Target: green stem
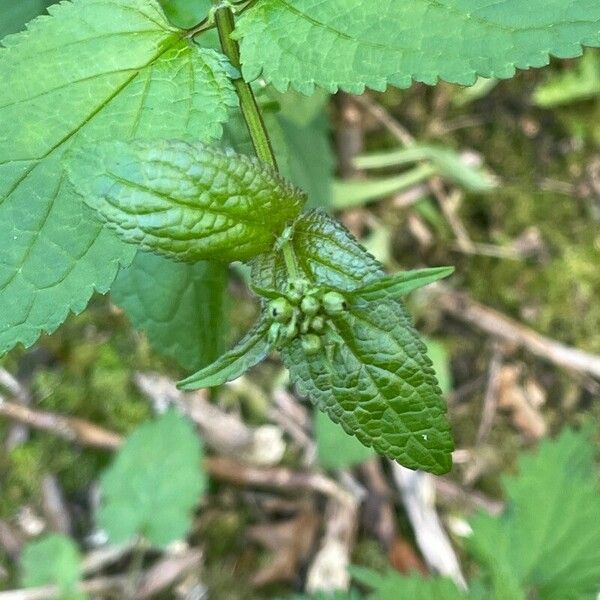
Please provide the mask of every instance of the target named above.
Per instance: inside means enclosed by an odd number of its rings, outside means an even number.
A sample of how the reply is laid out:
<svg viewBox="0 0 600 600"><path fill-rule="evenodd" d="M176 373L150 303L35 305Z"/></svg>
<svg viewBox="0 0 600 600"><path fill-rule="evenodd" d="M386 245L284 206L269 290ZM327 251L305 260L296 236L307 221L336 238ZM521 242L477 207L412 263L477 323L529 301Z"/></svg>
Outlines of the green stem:
<svg viewBox="0 0 600 600"><path fill-rule="evenodd" d="M254 148L258 157L265 162L277 169L277 164L265 125L253 92L249 84L244 81L240 76L233 81L239 100L242 113L251 137ZM221 6L215 10L215 21L218 31L222 50L234 67L239 71L241 70L239 47L236 40L231 37L234 27L234 14L228 6Z"/></svg>
<svg viewBox="0 0 600 600"><path fill-rule="evenodd" d="M291 279L300 279L300 272L297 265L296 261L296 257L293 249L289 241L286 241L282 246L282 251L284 260L288 274Z"/></svg>

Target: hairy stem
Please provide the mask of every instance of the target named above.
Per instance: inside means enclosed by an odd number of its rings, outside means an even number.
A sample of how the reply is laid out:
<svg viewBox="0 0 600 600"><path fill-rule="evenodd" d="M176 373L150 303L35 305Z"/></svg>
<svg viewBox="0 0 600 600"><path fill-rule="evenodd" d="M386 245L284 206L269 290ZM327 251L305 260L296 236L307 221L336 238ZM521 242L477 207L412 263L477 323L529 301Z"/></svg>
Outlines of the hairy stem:
<svg viewBox="0 0 600 600"><path fill-rule="evenodd" d="M265 125L253 92L249 84L244 81L240 76L233 81L239 100L242 113L251 137L256 154L263 161L277 169L277 164ZM240 60L239 46L231 36L234 29L234 14L228 6L221 6L215 12L215 21L218 31L222 50L234 67L239 71L241 67Z"/></svg>

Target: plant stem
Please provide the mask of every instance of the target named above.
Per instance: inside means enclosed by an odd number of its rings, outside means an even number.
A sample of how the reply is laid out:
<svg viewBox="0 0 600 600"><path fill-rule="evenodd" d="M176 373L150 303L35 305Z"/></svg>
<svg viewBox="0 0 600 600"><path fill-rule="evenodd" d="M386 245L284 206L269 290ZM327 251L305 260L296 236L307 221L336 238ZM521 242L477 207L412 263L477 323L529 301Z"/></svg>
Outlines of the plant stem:
<svg viewBox="0 0 600 600"><path fill-rule="evenodd" d="M296 261L296 257L292 246L288 240L281 246L284 260L288 274L291 279L300 279L300 273Z"/></svg>
<svg viewBox="0 0 600 600"><path fill-rule="evenodd" d="M251 137L256 154L263 161L277 169L277 163L261 113L250 85L239 76L233 81L239 100L242 113ZM228 6L221 6L215 10L215 21L218 31L222 50L234 67L240 72L241 68L238 42L231 37L234 27L234 14Z"/></svg>

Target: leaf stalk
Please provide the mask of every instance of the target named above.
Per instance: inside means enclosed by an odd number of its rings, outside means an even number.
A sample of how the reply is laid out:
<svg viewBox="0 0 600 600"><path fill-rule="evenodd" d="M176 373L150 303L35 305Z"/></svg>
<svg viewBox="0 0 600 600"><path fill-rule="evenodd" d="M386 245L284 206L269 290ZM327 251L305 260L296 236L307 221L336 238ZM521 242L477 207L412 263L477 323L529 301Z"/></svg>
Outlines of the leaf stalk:
<svg viewBox="0 0 600 600"><path fill-rule="evenodd" d="M240 103L240 107L256 153L259 159L277 169L277 164L270 140L259 108L251 86L240 76L232 80ZM222 50L234 67L240 72L241 69L239 46L236 40L231 37L235 26L233 12L229 6L219 6L215 11L214 16L219 35Z"/></svg>

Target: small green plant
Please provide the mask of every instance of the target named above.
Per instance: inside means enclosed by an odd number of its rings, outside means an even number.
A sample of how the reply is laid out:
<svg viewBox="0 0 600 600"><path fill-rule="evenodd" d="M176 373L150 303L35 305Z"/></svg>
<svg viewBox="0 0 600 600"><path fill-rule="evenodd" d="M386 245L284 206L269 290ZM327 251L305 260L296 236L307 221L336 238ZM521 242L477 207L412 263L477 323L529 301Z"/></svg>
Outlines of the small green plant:
<svg viewBox="0 0 600 600"><path fill-rule="evenodd" d="M22 582L25 587L32 587L50 585L57 585L61 600L84 600L88 597L76 589L81 578L81 557L77 546L70 538L55 534L52 534L31 542L25 547L21 560Z"/></svg>
<svg viewBox="0 0 600 600"><path fill-rule="evenodd" d="M143 424L130 436L110 467L104 473L101 480L102 503L98 517L98 523L113 543L122 543L141 537L155 546L164 547L174 540L184 538L188 531L193 510L206 486L201 462L202 454L199 440L192 426L174 411L169 411L157 420Z"/></svg>
<svg viewBox="0 0 600 600"><path fill-rule="evenodd" d="M392 571L378 573L366 568L353 567L351 571L356 581L371 590L365 597L371 600L395 600L399 598L430 600L524 600L529 597L544 600L582 600L595 597L600 589L600 525L596 517L600 508L600 495L594 459L594 447L587 435L566 430L557 440L543 442L536 453L523 456L519 462L518 475L504 479L507 507L499 518L481 513L469 520L473 533L466 541L466 549L479 566L479 574L470 582L468 591L459 590L452 581L436 577L425 579L417 575L407 577ZM354 593L329 596L338 600L353 600L360 597ZM314 597L320 600L327 595Z"/></svg>
<svg viewBox="0 0 600 600"><path fill-rule="evenodd" d="M301 121L320 132L315 148L323 147L325 132L318 115L328 92L409 87L414 80L434 85L439 79L470 86L478 76L507 78L519 69L546 65L550 56L577 57L583 45L600 45L600 4L573 0L402 2L395 0L295 0L227 0L186 5L165 0L74 0L49 7L49 15L32 21L25 32L5 38L0 54L0 240L0 353L18 344L32 345L42 332L54 332L70 312L82 312L94 291L113 295L157 347L189 369L204 368L181 383L185 389L217 385L239 375L276 348L301 393L363 443L409 467L444 473L450 469L453 445L440 390L424 345L409 320L400 295L451 273L449 268L387 276L380 265L332 217L321 211L302 212L307 194L281 176L279 169L311 193L313 207L323 193L302 167L328 168L330 157L309 157L312 146L290 154ZM252 287L262 307L258 322L234 349L217 358L223 342L223 292L227 262L250 262ZM448 169L449 156L430 148L421 149L441 170ZM248 136L257 158L214 146L223 137L239 150L248 147ZM320 88L313 103L285 93L289 88L310 95ZM273 103L281 107L280 116L268 115ZM220 43L209 32L216 29Z"/></svg>

